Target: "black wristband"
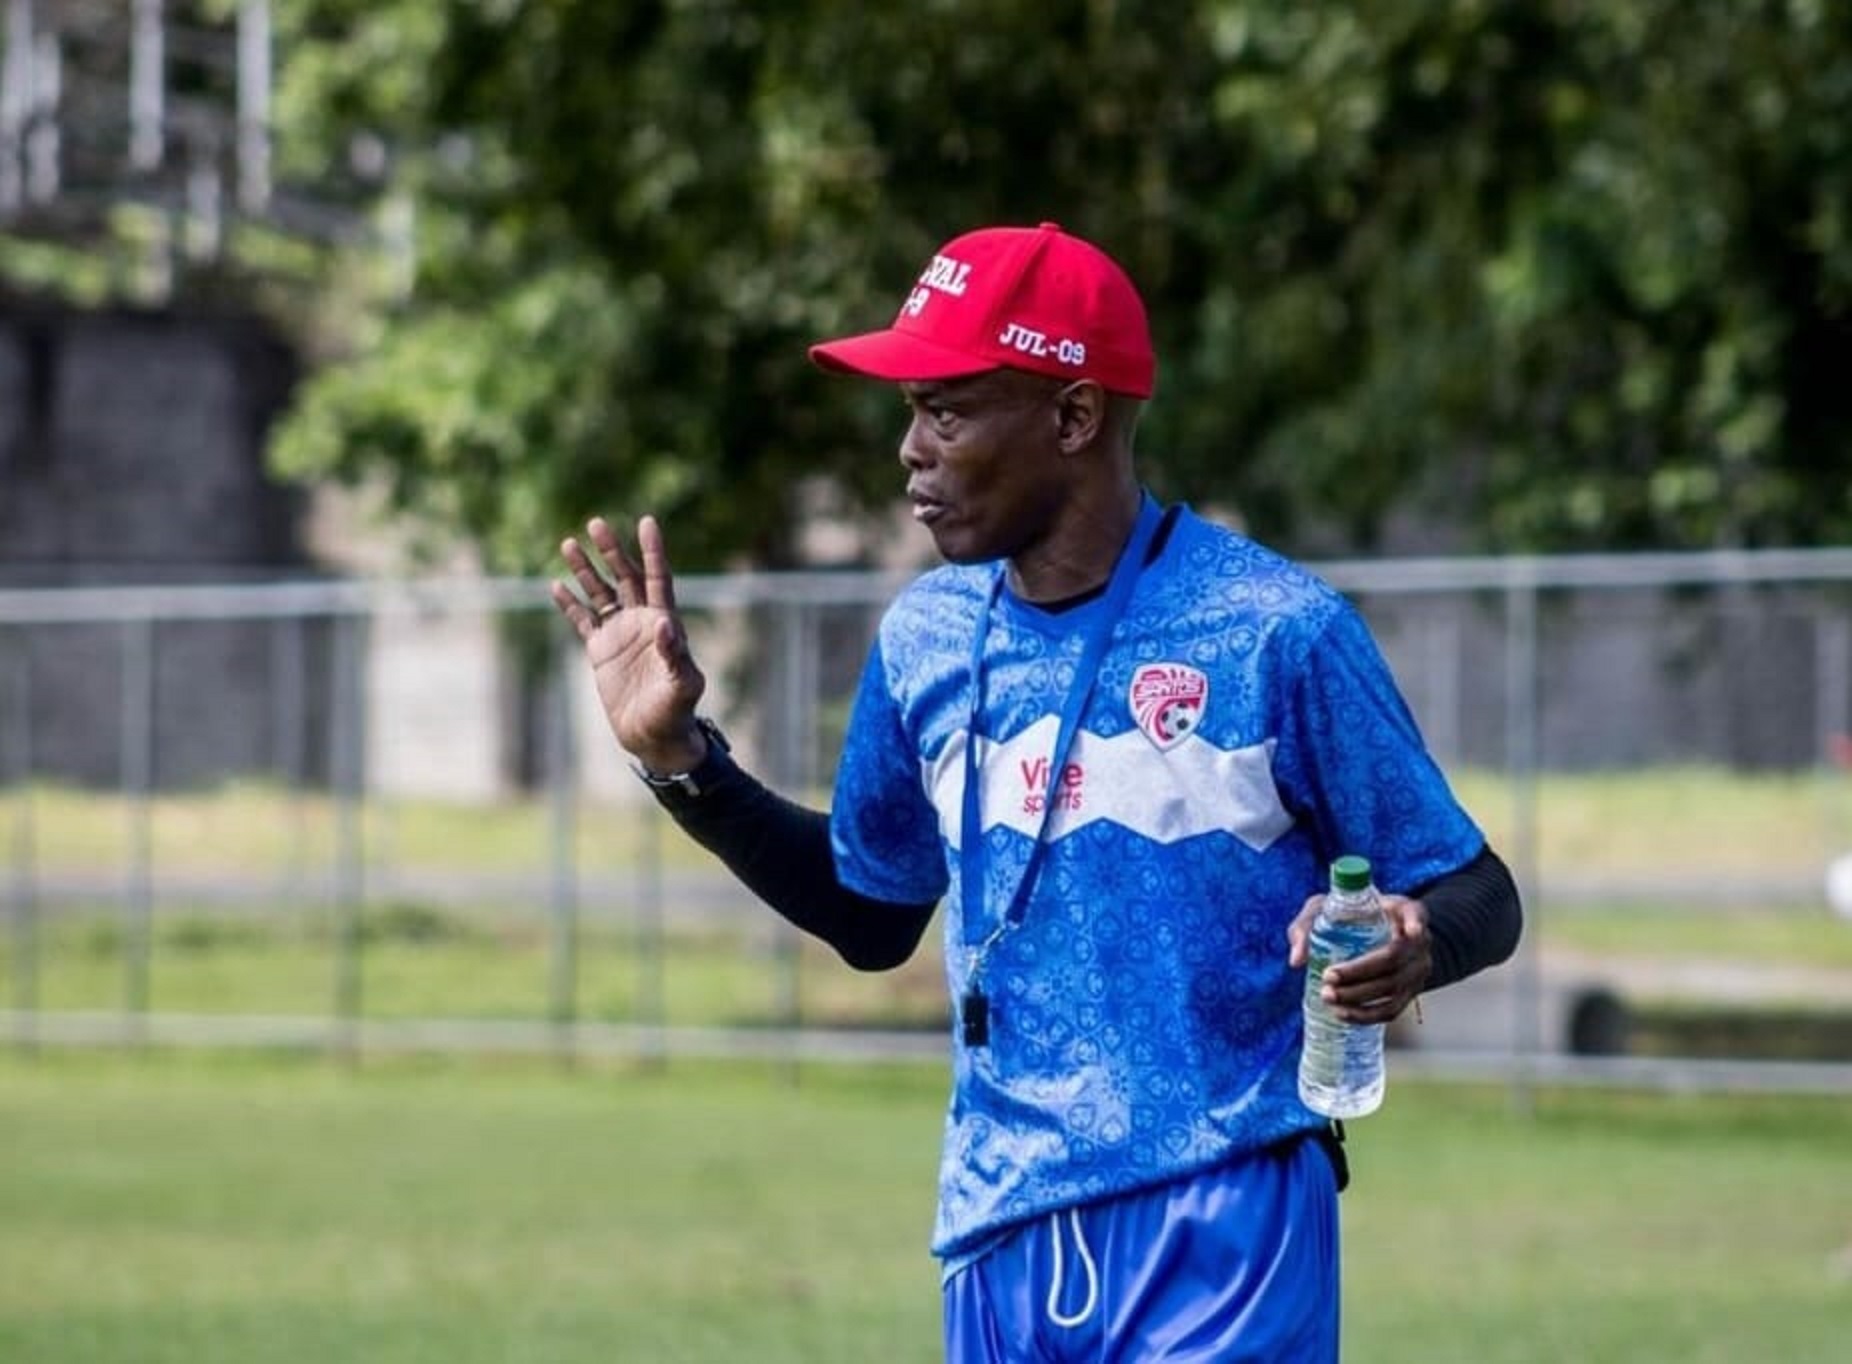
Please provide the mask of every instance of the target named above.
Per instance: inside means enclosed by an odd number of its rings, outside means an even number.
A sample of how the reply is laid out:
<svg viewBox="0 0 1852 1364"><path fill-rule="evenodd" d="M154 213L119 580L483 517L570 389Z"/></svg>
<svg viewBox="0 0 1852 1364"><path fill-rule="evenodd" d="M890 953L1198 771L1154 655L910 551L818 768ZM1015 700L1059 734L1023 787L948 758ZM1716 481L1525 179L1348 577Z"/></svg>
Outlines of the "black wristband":
<svg viewBox="0 0 1852 1364"><path fill-rule="evenodd" d="M716 723L705 717L697 717L694 723L706 740L707 748L703 758L692 768L682 772L666 774L653 772L640 764L631 764L638 776L661 797L673 792L689 800L698 799L731 765L730 744Z"/></svg>

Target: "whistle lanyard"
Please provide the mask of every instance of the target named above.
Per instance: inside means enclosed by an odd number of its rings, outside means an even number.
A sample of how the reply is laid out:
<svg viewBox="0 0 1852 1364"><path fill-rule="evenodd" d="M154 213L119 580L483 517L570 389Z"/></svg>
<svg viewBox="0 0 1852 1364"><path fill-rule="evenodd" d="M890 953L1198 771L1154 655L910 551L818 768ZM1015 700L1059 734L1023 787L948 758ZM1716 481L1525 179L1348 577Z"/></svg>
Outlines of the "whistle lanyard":
<svg viewBox="0 0 1852 1364"><path fill-rule="evenodd" d="M1002 915L988 933L983 933L985 847L980 808L979 742L984 694L986 639L990 617L1000 596L1006 570L1000 566L976 626L971 665L971 712L966 734L960 852L961 914L965 946L976 949L970 976L970 994L982 1003L980 976L990 949L1005 933L1021 923L1046 850L1048 823L1056 806L1063 768L1117 623L1129 601L1162 518L1162 509L1150 495L1143 495L1136 525L1114 568L1099 614L1087 636L1061 711L1056 740L1047 771L1042 812L1028 860Z"/></svg>

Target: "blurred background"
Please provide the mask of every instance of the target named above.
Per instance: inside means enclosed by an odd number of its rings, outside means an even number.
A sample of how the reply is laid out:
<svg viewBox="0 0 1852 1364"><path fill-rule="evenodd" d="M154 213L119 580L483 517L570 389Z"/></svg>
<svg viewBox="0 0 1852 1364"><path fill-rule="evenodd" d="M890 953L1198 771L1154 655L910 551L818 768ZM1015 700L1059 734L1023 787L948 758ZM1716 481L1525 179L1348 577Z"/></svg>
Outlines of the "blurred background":
<svg viewBox="0 0 1852 1364"><path fill-rule="evenodd" d="M126 1055L309 1057L299 1090L406 1055L472 1065L532 1054L601 1073L764 1061L793 1088L806 1067L943 1061L945 1008L935 945L894 975L860 978L790 934L656 813L608 739L574 642L545 599L558 540L594 513L662 518L718 716L756 771L821 804L856 674L882 604L933 552L898 504L901 411L891 392L814 372L808 342L883 324L936 244L980 223L1058 221L1116 254L1148 299L1161 366L1139 447L1150 486L1311 563L1363 606L1432 746L1525 888L1529 932L1515 961L1438 997L1391 1035L1404 1077L1464 1095L1490 1090L1532 1121L1564 1092L1720 1098L1732 1131L1761 1108L1852 1093L1852 9L1826 0L1271 3L1267 0L934 0L880 7L714 0L0 0L0 1018L19 1118ZM1839 1194L1781 1354L1707 1326L1650 1346L1626 1331L1459 1358L1816 1358L1806 1323L1852 1279L1852 1209ZM22 1358L168 1358L99 1331L84 1353L0 1297L0 1341ZM694 1320L620 1358L734 1358ZM813 1339L792 1358L872 1358L855 1335ZM900 1253L918 1255L919 1200L905 1204ZM170 1357L210 1358L222 1318ZM405 1359L363 1334L337 1348Z"/></svg>

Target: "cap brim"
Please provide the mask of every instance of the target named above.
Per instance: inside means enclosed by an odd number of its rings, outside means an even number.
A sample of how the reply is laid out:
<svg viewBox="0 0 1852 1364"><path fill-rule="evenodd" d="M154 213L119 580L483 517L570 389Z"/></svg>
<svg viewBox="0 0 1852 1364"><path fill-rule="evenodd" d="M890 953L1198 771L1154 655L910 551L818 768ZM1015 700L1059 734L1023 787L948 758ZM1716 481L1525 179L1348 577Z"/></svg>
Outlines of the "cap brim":
<svg viewBox="0 0 1852 1364"><path fill-rule="evenodd" d="M896 382L911 382L965 377L998 368L996 359L976 357L891 328L812 345L808 352L811 360L823 369Z"/></svg>

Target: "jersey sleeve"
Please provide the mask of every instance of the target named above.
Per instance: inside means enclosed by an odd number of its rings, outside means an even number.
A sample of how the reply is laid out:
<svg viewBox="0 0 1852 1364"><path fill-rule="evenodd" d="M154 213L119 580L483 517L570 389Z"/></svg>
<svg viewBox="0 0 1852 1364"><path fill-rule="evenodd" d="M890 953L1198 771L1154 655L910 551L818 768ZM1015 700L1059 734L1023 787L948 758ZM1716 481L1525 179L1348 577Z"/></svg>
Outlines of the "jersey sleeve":
<svg viewBox="0 0 1852 1364"><path fill-rule="evenodd" d="M943 897L950 883L937 813L925 792L923 764L890 681L884 650L877 639L865 665L851 713L837 773L831 811L831 839L838 877L845 886L871 898L900 903L927 903Z"/></svg>
<svg viewBox="0 0 1852 1364"><path fill-rule="evenodd" d="M1288 803L1316 828L1321 855L1327 860L1350 853L1368 857L1383 889L1402 894L1467 864L1486 846L1483 833L1455 798L1448 781L1429 752L1403 696L1360 614L1346 601L1307 648L1289 692L1275 768Z"/></svg>

